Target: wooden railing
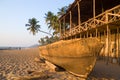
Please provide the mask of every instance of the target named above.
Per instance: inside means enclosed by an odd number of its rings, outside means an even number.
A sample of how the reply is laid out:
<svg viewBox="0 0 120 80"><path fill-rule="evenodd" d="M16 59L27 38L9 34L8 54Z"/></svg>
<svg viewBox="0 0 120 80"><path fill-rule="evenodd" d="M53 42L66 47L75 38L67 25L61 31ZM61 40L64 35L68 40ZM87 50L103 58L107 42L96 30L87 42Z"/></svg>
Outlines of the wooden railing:
<svg viewBox="0 0 120 80"><path fill-rule="evenodd" d="M81 23L81 25L79 25L71 29L71 31L66 31L65 33L61 34L61 38L63 39L68 37L71 36L78 34L84 31L90 30L90 29L102 26L107 24L112 23L116 21L119 21L120 19L120 5L117 6L111 9L107 10L94 18L92 18L85 22Z"/></svg>

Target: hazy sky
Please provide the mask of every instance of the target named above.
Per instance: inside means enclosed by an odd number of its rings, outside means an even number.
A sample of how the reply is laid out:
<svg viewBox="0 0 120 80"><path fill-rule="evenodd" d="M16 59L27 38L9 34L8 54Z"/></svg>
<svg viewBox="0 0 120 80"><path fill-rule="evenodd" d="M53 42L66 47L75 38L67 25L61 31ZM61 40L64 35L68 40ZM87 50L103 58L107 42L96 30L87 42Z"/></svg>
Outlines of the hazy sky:
<svg viewBox="0 0 120 80"><path fill-rule="evenodd" d="M57 9L60 8L64 6L66 6L73 2L75 0L0 0L0 46L29 46L31 45L38 44L38 40L42 37L46 36L46 34L40 33L40 32L34 36L28 32L25 26L25 25L28 21L28 19L35 17L39 22L40 20L39 24L41 25L41 30L47 31L47 32L49 31L46 24L45 23L45 13L48 13L46 12L51 11L55 13L59 10Z"/></svg>

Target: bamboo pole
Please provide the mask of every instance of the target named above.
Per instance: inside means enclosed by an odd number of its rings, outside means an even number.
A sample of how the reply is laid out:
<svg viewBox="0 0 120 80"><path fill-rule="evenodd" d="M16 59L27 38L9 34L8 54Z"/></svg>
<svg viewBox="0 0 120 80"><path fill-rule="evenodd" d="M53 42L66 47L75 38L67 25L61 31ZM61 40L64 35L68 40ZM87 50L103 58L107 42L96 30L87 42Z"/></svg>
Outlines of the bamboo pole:
<svg viewBox="0 0 120 80"><path fill-rule="evenodd" d="M65 18L63 19L64 21L63 20L64 26L63 24L64 27L64 34L65 32Z"/></svg>
<svg viewBox="0 0 120 80"><path fill-rule="evenodd" d="M90 33L90 37L92 37L92 33Z"/></svg>
<svg viewBox="0 0 120 80"><path fill-rule="evenodd" d="M61 21L59 20L60 32L60 39L62 37L61 32L62 34L61 29Z"/></svg>
<svg viewBox="0 0 120 80"><path fill-rule="evenodd" d="M101 42L100 33L101 32L98 32L98 37L100 40Z"/></svg>
<svg viewBox="0 0 120 80"><path fill-rule="evenodd" d="M72 22L72 12L70 10L70 32L71 34Z"/></svg>
<svg viewBox="0 0 120 80"><path fill-rule="evenodd" d="M93 14L94 24L94 28L95 26L95 14L96 16L95 11L95 0L93 0Z"/></svg>
<svg viewBox="0 0 120 80"><path fill-rule="evenodd" d="M114 37L115 37L114 39L115 45L114 43L115 48L114 46L115 50L114 54L115 52L114 57L115 59L117 55L117 32L115 32Z"/></svg>
<svg viewBox="0 0 120 80"><path fill-rule="evenodd" d="M78 23L79 27L81 23L80 16L80 6L78 1L77 0L78 10Z"/></svg>
<svg viewBox="0 0 120 80"><path fill-rule="evenodd" d="M71 32L72 28L71 30L72 26L72 12L70 10L70 31L71 37L73 40L72 35L72 30Z"/></svg>
<svg viewBox="0 0 120 80"><path fill-rule="evenodd" d="M96 39L98 36L98 29L96 29Z"/></svg>
<svg viewBox="0 0 120 80"><path fill-rule="evenodd" d="M107 60L106 64L108 64L109 61L109 27L107 24L107 42L108 44L106 45L107 47Z"/></svg>
<svg viewBox="0 0 120 80"><path fill-rule="evenodd" d="M104 29L104 37L106 37L106 31Z"/></svg>
<svg viewBox="0 0 120 80"><path fill-rule="evenodd" d="M88 37L88 30L87 32L87 39Z"/></svg>
<svg viewBox="0 0 120 80"><path fill-rule="evenodd" d="M84 33L84 39L86 37Z"/></svg>
<svg viewBox="0 0 120 80"><path fill-rule="evenodd" d="M106 64L108 64L109 60L109 52L110 48L109 50L110 46L110 42L109 37L110 33L109 35L110 31L108 23L108 16L107 11L105 16L106 18L105 22L106 20L107 28L107 44L108 42L107 46L108 50L107 48L107 60Z"/></svg>
<svg viewBox="0 0 120 80"><path fill-rule="evenodd" d="M106 56L106 51L107 43L106 39L107 35L106 37L107 33L106 35L106 30L104 30L103 38L102 36L102 32L101 35L101 41L103 41L105 45L104 50L104 54L103 59L105 62Z"/></svg>
<svg viewBox="0 0 120 80"><path fill-rule="evenodd" d="M80 37L81 39L81 35L80 33Z"/></svg>
<svg viewBox="0 0 120 80"><path fill-rule="evenodd" d="M119 66L120 64L120 58L119 47L120 49L119 44L119 27L117 27L117 49L118 61Z"/></svg>

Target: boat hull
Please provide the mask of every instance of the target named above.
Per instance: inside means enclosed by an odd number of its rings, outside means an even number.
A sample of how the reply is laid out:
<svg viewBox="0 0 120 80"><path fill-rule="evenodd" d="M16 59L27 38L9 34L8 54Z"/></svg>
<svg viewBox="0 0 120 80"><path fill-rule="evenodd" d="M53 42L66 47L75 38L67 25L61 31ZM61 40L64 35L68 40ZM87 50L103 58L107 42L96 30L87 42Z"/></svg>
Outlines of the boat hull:
<svg viewBox="0 0 120 80"><path fill-rule="evenodd" d="M81 77L87 77L88 75L92 70L95 64L96 60L96 53L97 55L100 51L102 47L101 43L96 39L91 38L89 39L77 39L73 40L59 41L55 43L44 46L41 46L40 49L40 56L44 58L50 62L56 65L60 66L68 71L73 74Z"/></svg>

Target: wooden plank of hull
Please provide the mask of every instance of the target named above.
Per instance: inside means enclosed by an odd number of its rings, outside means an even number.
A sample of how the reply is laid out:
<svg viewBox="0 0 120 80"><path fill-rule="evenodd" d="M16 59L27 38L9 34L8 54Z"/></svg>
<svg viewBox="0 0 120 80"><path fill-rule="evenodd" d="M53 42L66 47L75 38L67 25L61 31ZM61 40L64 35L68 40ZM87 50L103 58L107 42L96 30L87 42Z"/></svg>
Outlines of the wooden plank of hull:
<svg viewBox="0 0 120 80"><path fill-rule="evenodd" d="M75 74L75 75L83 77L88 77L86 76L90 73L94 66L96 61L96 57L95 54L97 55L100 51L102 47L101 43L100 42L97 38L90 38L86 39L80 39L60 41L56 42L57 43L49 44L50 45L40 47L40 56L44 58L52 63L62 67L66 69L68 71Z"/></svg>

